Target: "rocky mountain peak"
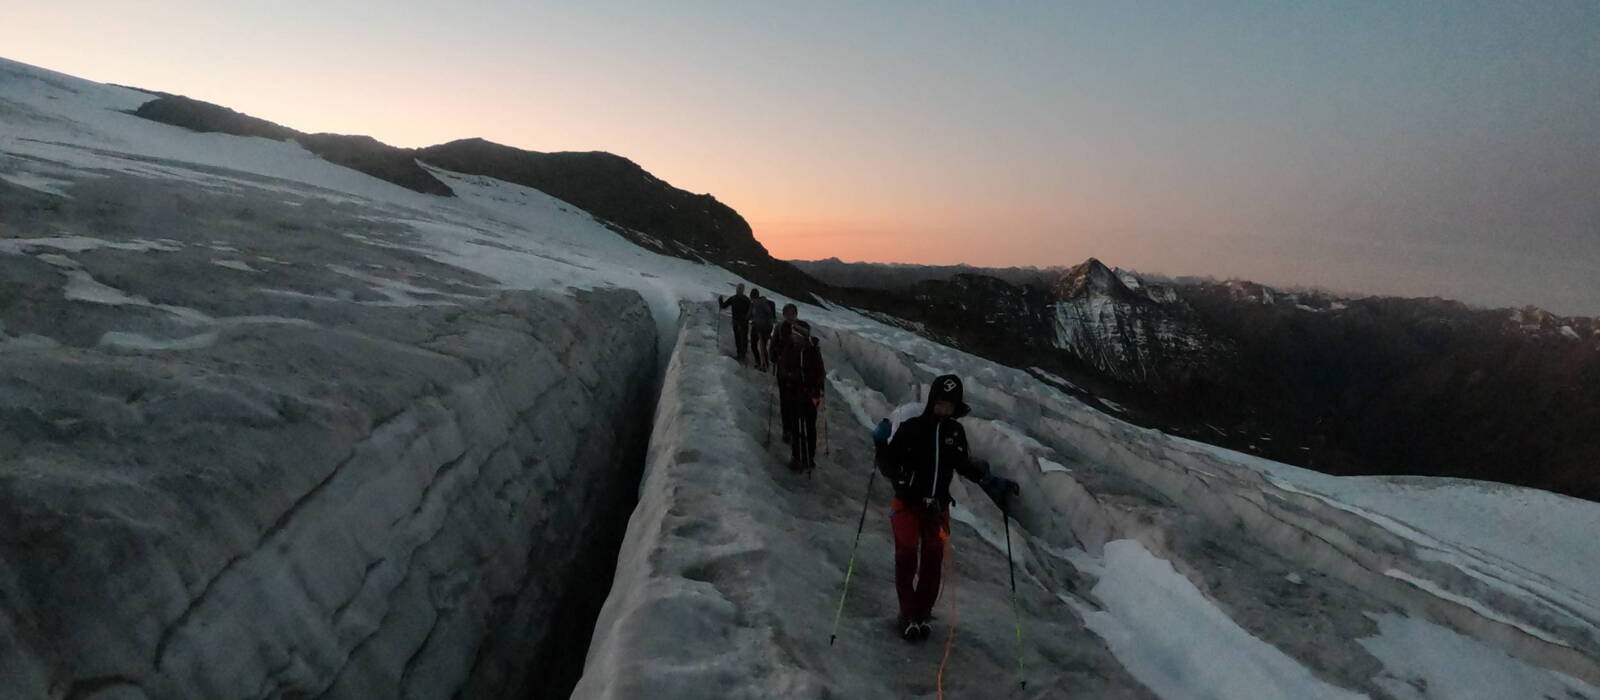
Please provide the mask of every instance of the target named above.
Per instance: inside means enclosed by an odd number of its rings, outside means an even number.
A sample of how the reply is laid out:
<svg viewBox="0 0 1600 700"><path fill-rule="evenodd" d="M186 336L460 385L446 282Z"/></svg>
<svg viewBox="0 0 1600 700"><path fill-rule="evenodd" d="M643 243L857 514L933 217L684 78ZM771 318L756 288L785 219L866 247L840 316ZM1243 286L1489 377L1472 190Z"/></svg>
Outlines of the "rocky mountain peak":
<svg viewBox="0 0 1600 700"><path fill-rule="evenodd" d="M1277 294L1271 287L1250 281L1237 279L1230 279L1220 285L1235 301L1246 301L1269 305L1275 303Z"/></svg>
<svg viewBox="0 0 1600 700"><path fill-rule="evenodd" d="M1118 276L1114 271L1096 258L1091 257L1084 262L1063 271L1051 285L1052 291L1062 300L1080 299L1092 294L1106 296L1125 301L1133 301L1138 297Z"/></svg>
<svg viewBox="0 0 1600 700"><path fill-rule="evenodd" d="M1533 305L1529 305L1510 311L1509 316L1514 323L1526 327L1544 327L1558 325L1561 319L1549 311Z"/></svg>

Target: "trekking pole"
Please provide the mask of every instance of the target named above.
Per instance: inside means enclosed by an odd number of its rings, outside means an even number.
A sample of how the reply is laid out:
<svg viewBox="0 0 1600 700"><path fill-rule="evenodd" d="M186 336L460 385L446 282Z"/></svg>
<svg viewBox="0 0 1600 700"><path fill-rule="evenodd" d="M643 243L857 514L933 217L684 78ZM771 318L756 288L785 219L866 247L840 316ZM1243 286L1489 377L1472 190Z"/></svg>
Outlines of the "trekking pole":
<svg viewBox="0 0 1600 700"><path fill-rule="evenodd" d="M813 478L815 449L815 419L809 426L803 416L798 423L807 435L802 442L802 453L805 457L805 473L809 481Z"/></svg>
<svg viewBox="0 0 1600 700"><path fill-rule="evenodd" d="M830 647L834 643L843 608L848 591L848 587L853 573L853 566L862 531L863 531L865 518L870 503L871 491L877 471L875 467L870 474L862 509L844 580L842 585L841 596L838 604L830 638Z"/></svg>
<svg viewBox="0 0 1600 700"><path fill-rule="evenodd" d="M952 585L954 567L954 544L947 542L947 551L942 563L941 593L949 589L948 601L951 619L941 659L936 676L936 699L941 700L945 699L943 680L952 653L959 620L959 609ZM944 527L948 527L948 519Z"/></svg>
<svg viewBox="0 0 1600 700"><path fill-rule="evenodd" d="M1025 688L1026 680L1022 678L1022 642L1020 618L1017 603L1014 560L1012 559L1011 542L1009 531L1009 516L1008 509L1003 508L1002 513L1005 523L1005 530L1008 566L1010 570L1011 600L1014 618L1016 643L1015 650L1019 687Z"/></svg>

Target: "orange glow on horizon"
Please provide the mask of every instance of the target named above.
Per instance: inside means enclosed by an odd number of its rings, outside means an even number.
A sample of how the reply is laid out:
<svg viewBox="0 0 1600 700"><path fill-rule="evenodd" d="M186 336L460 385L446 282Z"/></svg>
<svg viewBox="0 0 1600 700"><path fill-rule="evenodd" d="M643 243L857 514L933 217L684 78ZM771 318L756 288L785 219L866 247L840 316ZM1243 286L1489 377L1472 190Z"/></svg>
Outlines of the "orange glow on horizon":
<svg viewBox="0 0 1600 700"><path fill-rule="evenodd" d="M893 4L712 6L513 3L368 3L334 0L295 4L85 1L13 4L0 28L3 57L82 78L186 95L300 130L367 135L395 146L415 148L473 136L534 151L607 151L627 158L677 188L711 195L739 212L774 257L990 266L1071 266L1090 256L1130 269L1455 298L1484 304L1537 304L1569 314L1599 312L1596 143L1592 4L1532 13L1494 2L1461 11L1461 31L1446 31L1437 13L1385 8L1386 26L1342 5L1249 10L1250 23L1209 5L1178 11L1133 3L1105 3L1091 11L1045 3L1001 13L980 4L909 13ZM1253 28L1259 41L1217 42L1215 32ZM1127 52L1135 34L1162 50ZM1486 37L1508 50L1483 52ZM1353 38L1372 50L1348 52Z"/></svg>
<svg viewBox="0 0 1600 700"><path fill-rule="evenodd" d="M891 230L834 223L763 221L757 219L751 221L757 240L762 243L775 258L790 260L812 260L836 257L846 261L899 262L922 262L905 258L918 253L917 236L914 232L903 230Z"/></svg>

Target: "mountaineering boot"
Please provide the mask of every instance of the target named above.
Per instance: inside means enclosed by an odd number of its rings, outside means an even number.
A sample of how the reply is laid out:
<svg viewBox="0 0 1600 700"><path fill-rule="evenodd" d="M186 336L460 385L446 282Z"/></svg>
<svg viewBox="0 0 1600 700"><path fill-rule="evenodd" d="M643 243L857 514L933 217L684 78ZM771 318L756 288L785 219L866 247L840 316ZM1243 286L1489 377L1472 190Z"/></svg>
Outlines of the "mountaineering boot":
<svg viewBox="0 0 1600 700"><path fill-rule="evenodd" d="M900 631L900 635L903 640L910 642L914 642L921 640L919 623L912 621L907 618L901 617L897 627Z"/></svg>
<svg viewBox="0 0 1600 700"><path fill-rule="evenodd" d="M931 624L927 619L914 624L917 628L916 635L916 639L920 641L928 639L931 635Z"/></svg>

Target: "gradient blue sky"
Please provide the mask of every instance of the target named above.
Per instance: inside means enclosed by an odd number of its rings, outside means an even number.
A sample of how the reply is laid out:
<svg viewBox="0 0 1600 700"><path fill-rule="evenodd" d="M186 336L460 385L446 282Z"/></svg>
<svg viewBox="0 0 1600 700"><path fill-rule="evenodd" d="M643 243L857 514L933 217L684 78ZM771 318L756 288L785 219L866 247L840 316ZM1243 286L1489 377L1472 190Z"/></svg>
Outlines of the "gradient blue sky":
<svg viewBox="0 0 1600 700"><path fill-rule="evenodd" d="M762 241L779 257L1003 265L1073 264L1092 254L1112 264L1166 274L1207 274L1366 292L1446 296L1488 306L1537 304L1565 314L1600 315L1600 2L1221 2L767 3L287 2L61 2L11 7L0 29L0 55L87 78L183 93L310 131L362 133L409 147L474 135L535 150L607 150L625 155L681 188L712 193L745 214Z"/></svg>

